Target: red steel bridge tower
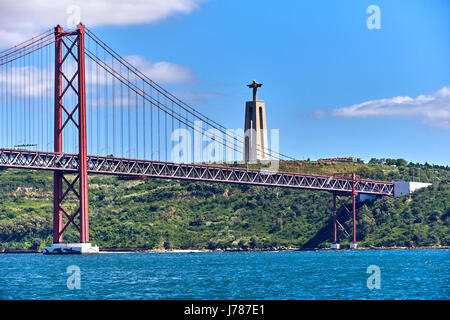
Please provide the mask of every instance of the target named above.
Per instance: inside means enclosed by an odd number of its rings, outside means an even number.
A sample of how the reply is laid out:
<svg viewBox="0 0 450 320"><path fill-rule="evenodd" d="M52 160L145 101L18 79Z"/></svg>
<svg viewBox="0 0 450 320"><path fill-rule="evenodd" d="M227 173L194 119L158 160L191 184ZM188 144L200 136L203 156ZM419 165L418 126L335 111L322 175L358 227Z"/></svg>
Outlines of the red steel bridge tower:
<svg viewBox="0 0 450 320"><path fill-rule="evenodd" d="M53 247L47 248L47 253L57 253L62 249L80 250L84 253L98 253L98 248L91 249L89 242L89 220L88 187L87 149L86 110L85 67L84 37L85 28L81 23L75 31L64 33L60 25L55 27L55 58L54 129L54 153L64 153L62 140L64 130L70 121L74 124L78 132L78 171L72 182L62 171L54 170L53 226ZM63 233L71 223L80 233L80 245L68 247L63 242ZM64 202L71 192L76 198L78 203L78 208L70 215L64 208ZM75 106L63 105L63 98L70 90L77 97ZM76 67L72 75L67 74L63 66L73 59ZM67 115L66 122L62 122L63 111ZM67 216L67 221L63 226L63 216ZM63 45L67 49L63 57ZM66 185L66 189L63 193L63 185ZM63 87L63 77L66 83Z"/></svg>

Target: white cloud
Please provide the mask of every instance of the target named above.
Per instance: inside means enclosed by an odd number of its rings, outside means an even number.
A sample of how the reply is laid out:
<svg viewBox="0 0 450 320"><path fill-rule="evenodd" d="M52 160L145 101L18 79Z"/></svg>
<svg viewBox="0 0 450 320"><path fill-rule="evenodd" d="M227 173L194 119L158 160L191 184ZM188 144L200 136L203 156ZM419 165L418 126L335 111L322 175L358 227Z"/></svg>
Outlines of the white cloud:
<svg viewBox="0 0 450 320"><path fill-rule="evenodd" d="M203 0L94 0L0 0L0 45L1 49L13 46L40 33L44 30L59 24L66 28L66 22L72 22L70 18L74 11L73 5L80 7L81 21L89 27L107 25L124 25L148 23L154 23L167 18L176 14L187 14L196 9ZM163 84L197 84L201 82L191 68L178 64L164 61L152 62L141 56L135 55L126 57L127 60L154 81ZM104 70L101 68L95 72L87 73L86 83L97 83L101 85L105 84L106 75ZM22 94L34 96L43 95L49 87L50 81L45 80L45 89L39 89L33 84L29 93L17 92L11 92L15 94ZM65 63L65 73L71 75L75 70L74 62ZM15 76L11 78L0 74L0 82L16 83ZM28 66L29 72L33 74L39 72L47 74L47 70L38 70L33 66ZM14 69L13 74L22 74L23 70ZM87 68L91 63L87 61Z"/></svg>
<svg viewBox="0 0 450 320"><path fill-rule="evenodd" d="M195 83L200 82L196 75L194 71L188 67L181 65L173 63L167 62L152 62L139 55L133 55L125 57L126 60L140 71L149 77L149 78L158 83L174 84L187 83Z"/></svg>
<svg viewBox="0 0 450 320"><path fill-rule="evenodd" d="M388 116L416 116L421 117L424 122L430 126L446 129L450 129L450 86L445 86L439 90L429 94L422 94L415 98L407 96L400 96L389 98L369 101L345 107L334 109L330 114L335 116L350 117Z"/></svg>
<svg viewBox="0 0 450 320"><path fill-rule="evenodd" d="M32 65L25 66L14 66L9 69L0 69L0 85L8 89L11 94L19 96L36 97L48 95L53 86L53 69L51 66L45 67L39 67ZM202 81L197 77L192 69L181 65L167 62L159 62L153 63L141 56L135 55L125 57L126 60L155 82L163 84L196 84ZM88 58L86 66L86 87L97 84L103 86L112 84L113 76L97 65ZM202 92L198 93L190 91L182 91L183 97L193 99L200 99L202 100L219 95L211 92ZM68 79L71 79L75 72L77 67L75 61L67 61L64 65L63 70ZM126 73L123 68L119 69L116 64L116 72L122 70L122 75L125 79L129 79L132 83L136 80L134 76ZM111 58L104 62L111 67ZM120 82L115 79L115 86ZM63 86L67 82L63 79Z"/></svg>
<svg viewBox="0 0 450 320"><path fill-rule="evenodd" d="M74 5L80 7L80 17L82 22L89 27L109 25L125 25L149 23L154 23L160 21L176 14L188 14L197 8L199 3L205 0L80 0L0 0L0 48L6 48L16 44L58 24L66 28L68 23L73 22L73 13L71 9Z"/></svg>
<svg viewBox="0 0 450 320"><path fill-rule="evenodd" d="M52 75L49 74L48 69L42 69L35 66L23 66L21 67L13 67L8 72L6 69L0 70L0 86L3 88L7 88L12 95L30 97L39 97L50 93L53 87L53 80Z"/></svg>

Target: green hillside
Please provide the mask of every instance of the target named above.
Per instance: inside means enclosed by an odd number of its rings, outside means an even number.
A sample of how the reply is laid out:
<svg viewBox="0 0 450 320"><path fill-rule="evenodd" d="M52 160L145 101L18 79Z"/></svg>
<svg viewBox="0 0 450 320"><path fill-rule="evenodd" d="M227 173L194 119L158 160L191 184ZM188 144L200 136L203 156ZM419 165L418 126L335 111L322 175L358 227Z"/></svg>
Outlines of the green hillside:
<svg viewBox="0 0 450 320"><path fill-rule="evenodd" d="M328 247L332 240L332 197L331 193L286 189L154 179L138 180L125 180L111 176L89 176L91 242L105 248L185 249L190 248L224 249L229 248L269 248L280 247L315 248ZM420 190L408 197L392 198L384 197L373 202L358 204L357 225L357 239L360 246L413 246L450 245L450 208L449 167L408 163L402 159L372 159L369 164L301 162L304 167L327 172L355 172L362 177L385 180L433 182L433 186ZM0 250L37 249L52 243L52 172L13 170L0 170ZM337 216L347 232L351 233L352 219L342 206ZM65 241L78 242L78 236L71 226L65 234ZM291 161L280 164L282 171L297 170ZM338 204L350 204L350 197L341 197ZM349 244L349 238L340 230L343 245Z"/></svg>

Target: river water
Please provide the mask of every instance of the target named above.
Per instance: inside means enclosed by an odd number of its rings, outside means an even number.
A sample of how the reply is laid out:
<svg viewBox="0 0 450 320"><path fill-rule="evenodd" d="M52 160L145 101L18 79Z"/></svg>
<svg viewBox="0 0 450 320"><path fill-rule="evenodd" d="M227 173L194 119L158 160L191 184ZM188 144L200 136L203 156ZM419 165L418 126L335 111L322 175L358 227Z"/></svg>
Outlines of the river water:
<svg viewBox="0 0 450 320"><path fill-rule="evenodd" d="M277 299L450 299L450 249L419 250L328 251L264 252L146 253L103 253L92 256L51 256L39 254L0 254L0 299Z"/></svg>

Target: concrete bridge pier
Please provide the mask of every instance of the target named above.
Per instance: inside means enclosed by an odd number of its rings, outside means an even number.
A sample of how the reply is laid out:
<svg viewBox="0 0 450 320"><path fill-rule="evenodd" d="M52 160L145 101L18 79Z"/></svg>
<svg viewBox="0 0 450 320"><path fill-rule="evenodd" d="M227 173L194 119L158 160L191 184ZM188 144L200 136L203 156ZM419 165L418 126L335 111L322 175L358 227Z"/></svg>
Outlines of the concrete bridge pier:
<svg viewBox="0 0 450 320"><path fill-rule="evenodd" d="M43 248L43 254L98 254L99 250L98 246L92 246L91 243L53 243L51 247L47 247Z"/></svg>

